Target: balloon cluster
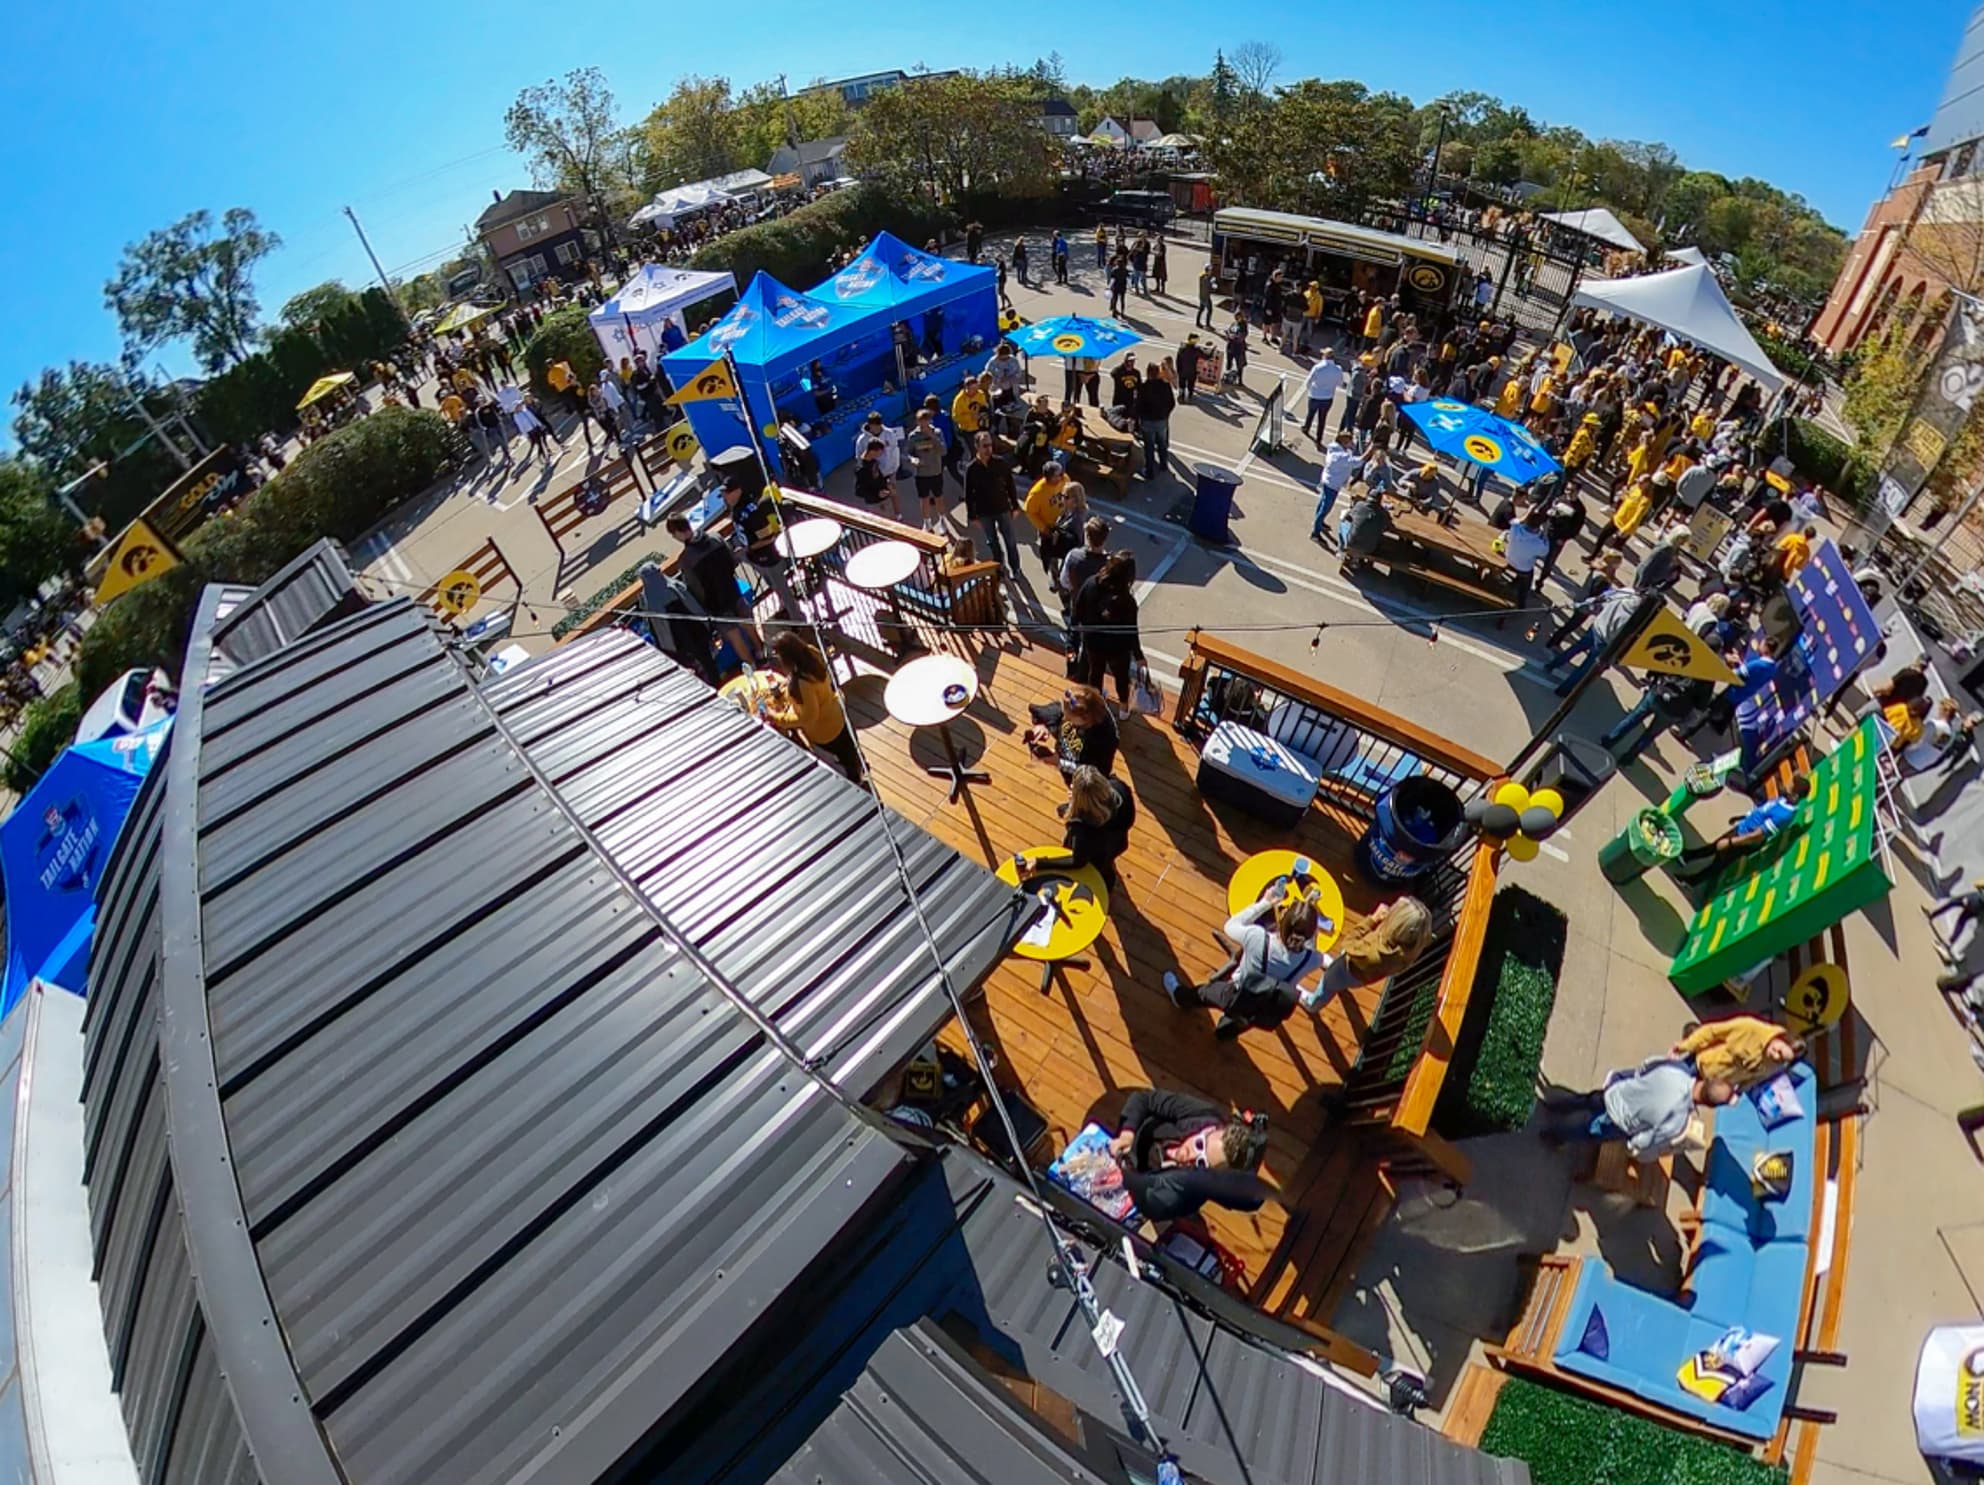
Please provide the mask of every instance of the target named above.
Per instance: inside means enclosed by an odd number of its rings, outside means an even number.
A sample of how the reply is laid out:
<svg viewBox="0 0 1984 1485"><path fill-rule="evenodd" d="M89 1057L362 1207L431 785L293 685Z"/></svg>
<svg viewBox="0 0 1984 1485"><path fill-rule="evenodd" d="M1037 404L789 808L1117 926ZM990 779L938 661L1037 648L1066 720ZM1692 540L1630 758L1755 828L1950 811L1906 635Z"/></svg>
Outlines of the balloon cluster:
<svg viewBox="0 0 1984 1485"><path fill-rule="evenodd" d="M1479 796L1466 806L1463 818L1485 838L1504 843L1511 858L1523 862L1534 860L1539 851L1539 844L1559 827L1565 800L1555 789L1545 788L1532 792L1519 782L1511 781L1503 783L1491 796Z"/></svg>

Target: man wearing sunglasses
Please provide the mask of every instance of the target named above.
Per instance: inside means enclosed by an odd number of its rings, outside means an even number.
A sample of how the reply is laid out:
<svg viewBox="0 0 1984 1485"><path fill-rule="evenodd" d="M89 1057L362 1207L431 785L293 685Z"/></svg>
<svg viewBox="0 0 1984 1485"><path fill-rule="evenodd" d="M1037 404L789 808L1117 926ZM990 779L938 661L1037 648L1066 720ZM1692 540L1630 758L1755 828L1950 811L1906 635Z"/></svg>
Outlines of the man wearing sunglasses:
<svg viewBox="0 0 1984 1485"><path fill-rule="evenodd" d="M1131 1092L1111 1147L1123 1172L1124 1183L1143 1217L1159 1222L1193 1215L1208 1203L1240 1211L1258 1211L1271 1190L1256 1172L1265 1152L1266 1118L1238 1115L1221 1106L1189 1095L1145 1088Z"/></svg>

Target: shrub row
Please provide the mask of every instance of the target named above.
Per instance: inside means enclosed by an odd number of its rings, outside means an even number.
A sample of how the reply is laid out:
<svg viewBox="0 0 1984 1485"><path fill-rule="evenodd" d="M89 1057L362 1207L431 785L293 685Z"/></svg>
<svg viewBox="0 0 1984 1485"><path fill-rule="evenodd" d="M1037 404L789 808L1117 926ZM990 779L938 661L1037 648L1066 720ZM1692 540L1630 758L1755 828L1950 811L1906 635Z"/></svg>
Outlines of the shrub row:
<svg viewBox="0 0 1984 1485"><path fill-rule="evenodd" d="M73 738L81 716L81 692L73 682L28 704L22 715L21 726L0 763L0 781L17 795L24 795Z"/></svg>
<svg viewBox="0 0 1984 1485"><path fill-rule="evenodd" d="M1493 900L1474 986L1456 1050L1455 1069L1466 1076L1449 1076L1434 1114L1435 1126L1449 1138L1521 1130L1534 1107L1536 1082L1567 939L1567 917L1553 905L1520 887L1504 887Z"/></svg>
<svg viewBox="0 0 1984 1485"><path fill-rule="evenodd" d="M390 358L407 337L406 319L381 288L373 288L355 296L311 326L281 330L271 337L266 348L205 382L196 397L201 422L217 440L233 443L251 443L266 432L283 432L298 426L297 402L318 377L341 370L357 371L364 381L364 368L372 361Z"/></svg>
<svg viewBox="0 0 1984 1485"><path fill-rule="evenodd" d="M93 697L127 669L158 665L177 675L183 659L188 627L201 589L211 581L257 585L322 536L350 543L404 501L424 491L445 473L453 453L449 426L439 413L387 407L307 447L279 474L232 511L201 526L183 545L184 564L113 602L84 636L77 662L77 680L85 697Z"/></svg>
<svg viewBox="0 0 1984 1485"><path fill-rule="evenodd" d="M1636 1415L1515 1376L1505 1382L1480 1440L1480 1448L1491 1455L1521 1460L1529 1464L1533 1485L1783 1485L1789 1476L1782 1467L1767 1465L1738 1448L1662 1425Z"/></svg>
<svg viewBox="0 0 1984 1485"><path fill-rule="evenodd" d="M575 606L556 622L552 631L554 640L560 639L605 606L616 596L639 580L641 568L657 558L651 554L620 574L608 584L595 592L582 604Z"/></svg>
<svg viewBox="0 0 1984 1485"><path fill-rule="evenodd" d="M1766 464L1781 455L1788 457L1799 474L1858 505L1865 505L1873 498L1878 481L1876 468L1857 450L1809 419L1778 419L1763 430L1757 441L1758 458Z"/></svg>

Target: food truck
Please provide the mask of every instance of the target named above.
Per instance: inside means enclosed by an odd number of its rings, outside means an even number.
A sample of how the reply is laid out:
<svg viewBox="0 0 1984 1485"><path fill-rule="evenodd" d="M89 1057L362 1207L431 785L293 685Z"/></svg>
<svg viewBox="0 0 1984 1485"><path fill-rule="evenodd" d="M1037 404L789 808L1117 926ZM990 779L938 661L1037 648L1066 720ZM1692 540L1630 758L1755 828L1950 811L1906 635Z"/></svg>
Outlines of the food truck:
<svg viewBox="0 0 1984 1485"><path fill-rule="evenodd" d="M1403 309L1416 315L1430 328L1443 328L1454 306L1464 301L1472 281L1459 250L1446 245L1327 219L1256 208L1234 207L1218 210L1212 221L1212 258L1222 290L1251 301L1277 266L1293 286L1316 280L1324 293L1326 317L1341 318L1358 292L1399 299Z"/></svg>

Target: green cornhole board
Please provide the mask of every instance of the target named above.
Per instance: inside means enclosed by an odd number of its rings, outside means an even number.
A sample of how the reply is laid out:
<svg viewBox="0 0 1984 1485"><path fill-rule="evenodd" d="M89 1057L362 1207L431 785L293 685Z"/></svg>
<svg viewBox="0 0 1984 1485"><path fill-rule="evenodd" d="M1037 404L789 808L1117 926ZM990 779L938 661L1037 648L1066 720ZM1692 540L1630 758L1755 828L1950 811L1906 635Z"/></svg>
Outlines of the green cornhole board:
<svg viewBox="0 0 1984 1485"><path fill-rule="evenodd" d="M1719 877L1694 918L1684 944L1670 966L1669 978L1684 994L1696 995L1809 939L1893 889L1880 861L1876 811L1878 755L1885 742L1877 719L1868 718L1812 769L1812 790L1794 821L1765 849L1732 863Z"/></svg>

